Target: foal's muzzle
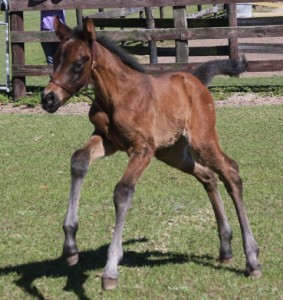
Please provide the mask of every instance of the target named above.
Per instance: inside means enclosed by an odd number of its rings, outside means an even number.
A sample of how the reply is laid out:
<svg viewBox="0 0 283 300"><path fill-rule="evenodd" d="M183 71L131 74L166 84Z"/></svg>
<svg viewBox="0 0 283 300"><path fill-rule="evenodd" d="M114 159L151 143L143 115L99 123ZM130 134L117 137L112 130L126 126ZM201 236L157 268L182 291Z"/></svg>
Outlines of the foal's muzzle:
<svg viewBox="0 0 283 300"><path fill-rule="evenodd" d="M50 92L46 94L45 94L44 90L41 95L41 100L42 108L47 111L47 112L52 113L56 112L61 105L59 100L54 92Z"/></svg>

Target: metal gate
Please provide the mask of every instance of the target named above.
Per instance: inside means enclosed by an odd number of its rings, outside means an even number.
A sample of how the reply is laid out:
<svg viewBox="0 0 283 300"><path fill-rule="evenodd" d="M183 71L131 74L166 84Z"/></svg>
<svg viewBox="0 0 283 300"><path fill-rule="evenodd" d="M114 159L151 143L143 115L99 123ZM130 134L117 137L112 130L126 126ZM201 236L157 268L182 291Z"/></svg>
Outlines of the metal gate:
<svg viewBox="0 0 283 300"><path fill-rule="evenodd" d="M9 20L8 5L8 1L6 0L0 0L1 11L0 12L0 90L6 90L6 92L10 92L10 58L9 37Z"/></svg>

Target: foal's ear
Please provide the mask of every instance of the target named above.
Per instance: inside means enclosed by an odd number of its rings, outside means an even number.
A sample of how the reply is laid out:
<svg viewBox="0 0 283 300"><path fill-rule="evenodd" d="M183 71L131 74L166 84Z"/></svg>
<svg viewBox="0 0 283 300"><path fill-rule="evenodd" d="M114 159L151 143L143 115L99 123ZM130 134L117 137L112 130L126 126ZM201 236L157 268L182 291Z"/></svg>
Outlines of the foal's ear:
<svg viewBox="0 0 283 300"><path fill-rule="evenodd" d="M83 24L83 28L84 32L87 36L87 37L92 43L96 38L95 28L93 23L91 19L87 17L85 19L84 17Z"/></svg>
<svg viewBox="0 0 283 300"><path fill-rule="evenodd" d="M66 37L70 35L71 31L71 29L66 25L59 20L58 16L55 16L54 21L54 29L56 34L61 41L66 38Z"/></svg>

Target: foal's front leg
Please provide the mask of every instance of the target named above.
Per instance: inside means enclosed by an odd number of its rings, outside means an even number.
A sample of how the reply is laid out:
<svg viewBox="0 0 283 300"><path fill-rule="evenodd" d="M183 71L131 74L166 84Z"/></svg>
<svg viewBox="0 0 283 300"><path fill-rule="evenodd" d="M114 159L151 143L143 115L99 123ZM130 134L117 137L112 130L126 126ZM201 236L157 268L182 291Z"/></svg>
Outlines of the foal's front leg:
<svg viewBox="0 0 283 300"><path fill-rule="evenodd" d="M127 212L131 205L131 201L134 193L134 188L137 181L147 166L148 166L153 155L151 151L145 151L146 154L142 155L139 153L131 155L129 163L125 173L122 178L118 183L115 188L114 193L114 200L116 215L116 219L114 232L112 240L108 250L107 262L102 276L102 285L103 289L107 290L111 290L117 287L118 283L118 265L121 261L123 257L122 240L122 234L126 216Z"/></svg>
<svg viewBox="0 0 283 300"><path fill-rule="evenodd" d="M93 135L86 145L81 149L77 150L73 155L71 159L71 186L69 198L69 203L67 212L64 221L63 225L63 229L65 234L65 239L63 247L63 255L66 259L68 265L73 265L77 263L79 258L78 254L78 250L76 244L76 234L78 227L78 209L81 189L84 178L88 170L91 163L97 159L111 154L115 152L111 144L103 139L102 137L97 135Z"/></svg>

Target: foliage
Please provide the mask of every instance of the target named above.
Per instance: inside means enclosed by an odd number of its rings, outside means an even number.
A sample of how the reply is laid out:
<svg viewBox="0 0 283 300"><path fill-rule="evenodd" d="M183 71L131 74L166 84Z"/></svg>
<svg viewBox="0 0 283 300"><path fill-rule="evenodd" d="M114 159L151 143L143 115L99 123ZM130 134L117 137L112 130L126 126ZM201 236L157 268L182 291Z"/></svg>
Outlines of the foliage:
<svg viewBox="0 0 283 300"><path fill-rule="evenodd" d="M0 209L0 292L3 299L163 299L283 299L282 282L283 278L282 243L282 192L283 157L282 148L282 126L283 106L249 108L218 108L218 125L220 140L226 153L238 161L244 183L244 197L252 228L260 247L260 259L263 269L262 279L254 280L246 278L243 273L245 266L240 232L234 207L221 185L221 193L234 234L233 244L234 260L230 267L218 263L218 240L215 221L207 196L200 185L193 178L154 160L138 184L132 208L128 216L124 234L125 258L121 267L119 288L112 292L101 292L100 277L105 261L108 244L111 238L114 222L114 209L112 201L112 192L127 163L127 157L123 154L117 154L99 161L91 169L85 181L80 204L80 226L77 237L81 253L80 264L68 269L60 258L63 239L61 227L66 209L69 185L69 159L74 150L81 146L93 130L86 117L50 115L36 116L0 115L1 136L0 151L1 196Z"/></svg>
<svg viewBox="0 0 283 300"><path fill-rule="evenodd" d="M219 76L213 79L210 89L209 88L215 99L220 100L224 100L228 98L235 93L239 94L250 93L256 94L260 96L272 96L274 97L283 95L282 88L282 77L246 77L238 78L232 77L230 78Z"/></svg>
<svg viewBox="0 0 283 300"><path fill-rule="evenodd" d="M10 102L11 100L11 98L5 93L1 93L0 91L0 105L6 104Z"/></svg>

